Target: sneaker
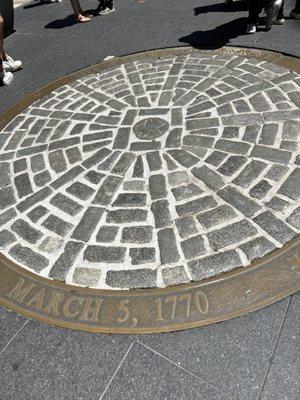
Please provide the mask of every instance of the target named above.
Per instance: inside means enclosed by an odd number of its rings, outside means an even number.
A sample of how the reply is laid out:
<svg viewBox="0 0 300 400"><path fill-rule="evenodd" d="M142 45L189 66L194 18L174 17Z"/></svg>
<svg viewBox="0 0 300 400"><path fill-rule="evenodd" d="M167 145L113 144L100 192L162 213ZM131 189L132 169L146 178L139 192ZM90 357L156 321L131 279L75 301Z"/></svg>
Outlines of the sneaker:
<svg viewBox="0 0 300 400"><path fill-rule="evenodd" d="M14 78L12 73L10 72L6 72L5 70L2 72L0 72L0 83L1 81L3 85L6 86L11 85L9 84L13 81L13 77Z"/></svg>
<svg viewBox="0 0 300 400"><path fill-rule="evenodd" d="M266 28L267 30L271 29L272 24L274 19L278 12L281 6L282 2L282 0L276 0L271 6L265 9L266 15Z"/></svg>
<svg viewBox="0 0 300 400"><path fill-rule="evenodd" d="M5 61L3 61L3 67L6 71L13 72L17 71L18 70L22 69L22 62L19 60L13 60L12 57L11 57L7 55L7 60Z"/></svg>
<svg viewBox="0 0 300 400"><path fill-rule="evenodd" d="M291 18L300 19L300 12L297 12L295 9L291 11L290 16Z"/></svg>
<svg viewBox="0 0 300 400"><path fill-rule="evenodd" d="M102 6L102 8L100 12L99 11L99 15L106 15L110 13L115 11L115 9L113 1L108 1L110 2L106 2L106 4Z"/></svg>
<svg viewBox="0 0 300 400"><path fill-rule="evenodd" d="M285 18L280 18L278 19L273 19L272 24L277 25L284 25L285 21Z"/></svg>
<svg viewBox="0 0 300 400"><path fill-rule="evenodd" d="M61 0L50 0L47 2L52 3L59 3L63 1Z"/></svg>
<svg viewBox="0 0 300 400"><path fill-rule="evenodd" d="M247 34L251 34L256 33L257 28L255 24L247 24L246 32Z"/></svg>

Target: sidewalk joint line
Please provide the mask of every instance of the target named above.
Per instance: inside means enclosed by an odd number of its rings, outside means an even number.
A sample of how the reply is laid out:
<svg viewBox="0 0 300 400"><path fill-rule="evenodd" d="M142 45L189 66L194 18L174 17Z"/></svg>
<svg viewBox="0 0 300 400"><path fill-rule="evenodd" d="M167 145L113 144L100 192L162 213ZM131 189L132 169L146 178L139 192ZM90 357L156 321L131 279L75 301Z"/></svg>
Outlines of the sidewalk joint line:
<svg viewBox="0 0 300 400"><path fill-rule="evenodd" d="M271 354L269 358L269 364L267 369L265 375L261 388L259 395L258 400L261 400L264 388L270 371L272 364L273 366L273 361L276 351L281 334L281 333L283 329L287 314L291 301L291 297L289 297L289 299L285 308L280 326L278 331L273 349Z"/></svg>
<svg viewBox="0 0 300 400"><path fill-rule="evenodd" d="M116 369L107 386L99 399L100 400L104 399L103 398L110 386L124 362L132 348L135 343L136 342L132 342L125 354L120 363Z"/></svg>
<svg viewBox="0 0 300 400"><path fill-rule="evenodd" d="M2 355L9 346L22 330L28 322L29 320L28 318L17 332L10 340L6 345L0 352L0 356Z"/></svg>
<svg viewBox="0 0 300 400"><path fill-rule="evenodd" d="M228 394L222 391L223 390L219 388L213 384L209 382L198 376L192 372L173 361L165 356L158 352L141 342L137 338L137 343L138 343L150 351L169 362L180 369L191 375L202 383L203 383L209 386L220 393L224 395L229 399L233 400L233 398Z"/></svg>

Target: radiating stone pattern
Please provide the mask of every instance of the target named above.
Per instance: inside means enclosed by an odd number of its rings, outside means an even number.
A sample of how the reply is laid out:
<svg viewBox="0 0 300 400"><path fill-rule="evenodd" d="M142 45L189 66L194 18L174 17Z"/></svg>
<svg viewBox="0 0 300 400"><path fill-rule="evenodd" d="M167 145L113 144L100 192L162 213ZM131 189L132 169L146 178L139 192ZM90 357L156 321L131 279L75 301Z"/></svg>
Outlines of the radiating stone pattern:
<svg viewBox="0 0 300 400"><path fill-rule="evenodd" d="M84 286L120 289L162 286L200 280L247 264L292 240L300 231L300 159L299 150L300 128L300 79L298 75L268 62L226 54L194 53L190 55L138 61L89 76L62 87L35 103L9 123L0 135L0 227L0 245L3 253L19 264L43 276Z"/></svg>

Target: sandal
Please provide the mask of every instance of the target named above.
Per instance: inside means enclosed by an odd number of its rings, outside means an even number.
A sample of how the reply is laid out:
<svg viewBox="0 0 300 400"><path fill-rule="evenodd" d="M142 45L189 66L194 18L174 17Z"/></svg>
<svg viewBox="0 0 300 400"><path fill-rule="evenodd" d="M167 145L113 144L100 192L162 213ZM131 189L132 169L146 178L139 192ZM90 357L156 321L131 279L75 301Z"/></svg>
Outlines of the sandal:
<svg viewBox="0 0 300 400"><path fill-rule="evenodd" d="M80 23L90 22L92 18L92 16L87 14L80 14L76 17L75 17L77 22Z"/></svg>

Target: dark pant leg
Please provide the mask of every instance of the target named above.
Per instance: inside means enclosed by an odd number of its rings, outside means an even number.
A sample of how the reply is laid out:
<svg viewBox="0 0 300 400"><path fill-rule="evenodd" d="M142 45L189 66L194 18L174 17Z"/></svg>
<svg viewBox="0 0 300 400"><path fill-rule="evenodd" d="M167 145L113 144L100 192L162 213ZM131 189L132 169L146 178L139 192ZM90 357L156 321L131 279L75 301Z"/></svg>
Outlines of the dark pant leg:
<svg viewBox="0 0 300 400"><path fill-rule="evenodd" d="M4 37L6 37L13 33L14 27L14 15L13 0L0 0L0 12L4 20Z"/></svg>
<svg viewBox="0 0 300 400"><path fill-rule="evenodd" d="M296 2L295 9L296 13L300 13L300 0L296 0Z"/></svg>
<svg viewBox="0 0 300 400"><path fill-rule="evenodd" d="M262 0L252 0L250 1L249 12L248 21L246 22L250 23L257 24L258 22L259 15L263 7Z"/></svg>
<svg viewBox="0 0 300 400"><path fill-rule="evenodd" d="M284 0L283 0L280 8L278 12L276 20L277 19L283 19L284 17Z"/></svg>

